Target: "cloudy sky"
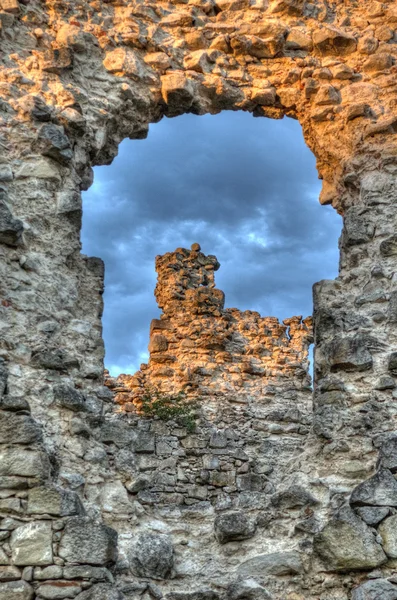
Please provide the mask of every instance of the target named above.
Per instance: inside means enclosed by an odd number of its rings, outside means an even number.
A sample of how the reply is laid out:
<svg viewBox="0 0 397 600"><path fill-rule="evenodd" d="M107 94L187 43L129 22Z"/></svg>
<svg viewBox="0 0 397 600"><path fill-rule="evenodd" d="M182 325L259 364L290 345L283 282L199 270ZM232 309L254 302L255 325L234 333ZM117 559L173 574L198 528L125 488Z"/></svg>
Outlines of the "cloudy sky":
<svg viewBox="0 0 397 600"><path fill-rule="evenodd" d="M117 157L111 166L96 168L94 184L84 195L83 253L104 259L106 267L105 311L103 316L107 366L113 375L133 372L146 360L150 320L160 315L153 294L156 279L154 260L156 255L199 241L204 253L216 255L222 266L216 275L217 286L226 293L226 306L254 310L283 319L298 314L306 316L312 313L312 286L315 281L336 276L338 261L337 241L341 230L341 220L332 208L319 206L318 197L320 189L313 156L305 145L299 123L290 119L276 121L255 118L243 112L224 112L215 116L186 115L152 125L147 140L122 142Z"/></svg>

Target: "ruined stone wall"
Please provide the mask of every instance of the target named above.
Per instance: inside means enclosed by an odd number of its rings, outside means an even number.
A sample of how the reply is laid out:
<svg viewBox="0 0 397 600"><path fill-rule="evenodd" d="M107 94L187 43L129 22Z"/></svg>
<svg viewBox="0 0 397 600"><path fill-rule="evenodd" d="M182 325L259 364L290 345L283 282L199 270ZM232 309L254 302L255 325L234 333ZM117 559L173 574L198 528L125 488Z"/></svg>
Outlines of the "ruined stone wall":
<svg viewBox="0 0 397 600"><path fill-rule="evenodd" d="M307 406L311 403L311 381L308 372L308 349L313 339L311 318L293 317L280 323L276 317L261 317L258 312L224 308L224 293L215 287L214 273L220 266L215 256L206 256L200 250L199 244L193 244L191 251L181 248L156 258L156 268L158 279L155 294L159 307L163 311L160 318L152 320L150 328L149 365L143 365L135 375L120 375L110 387L119 390L114 400L126 410L133 410L142 395L157 391L164 395L175 395L183 391L187 398L197 399L202 403L210 398L230 402L248 402L274 393L275 389L283 389L295 394L298 405L298 395L302 396L301 403Z"/></svg>
<svg viewBox="0 0 397 600"><path fill-rule="evenodd" d="M1 599L68 598L108 600L165 598L172 600L267 598L295 600L369 600L396 597L395 551L396 469L396 185L396 4L369 0L194 0L169 2L120 0L0 0L0 355L1 359L0 416ZM100 260L80 255L81 192L92 183L92 166L110 163L122 138L145 138L149 125L167 115L216 113L223 110L248 110L257 116L280 118L286 115L299 119L307 143L314 153L323 186L320 200L337 208L344 217L339 277L316 285L314 299L315 371L313 425L289 432L295 399L287 399L278 435L268 414L262 420L242 407L238 417L230 407L215 404L212 421L205 418L192 438L171 424L158 432L158 423L115 411L112 395L103 385L103 344L101 332L103 266ZM183 505L163 496L159 505L142 503L136 483L147 462L160 481L149 482L150 494L181 494ZM228 501L219 504L205 472L214 464L218 473L236 472L236 486L220 486ZM185 501L193 484L207 489L206 503L193 510ZM251 487L260 476L262 489L238 490L238 478L248 474ZM248 452L249 433L260 424L263 428ZM223 448L210 450L214 433L221 434ZM139 439L142 429L153 440L142 450ZM185 472L185 487L177 489L178 466ZM272 467L256 471L256 458ZM203 461L203 478L196 480L199 461ZM239 443L248 460L234 454ZM214 520L232 514L227 525ZM246 520L233 516L240 507ZM239 522L242 529L224 534ZM244 502L255 502L255 508L248 510ZM288 499L278 505L277 493ZM235 422L237 434L227 432Z"/></svg>

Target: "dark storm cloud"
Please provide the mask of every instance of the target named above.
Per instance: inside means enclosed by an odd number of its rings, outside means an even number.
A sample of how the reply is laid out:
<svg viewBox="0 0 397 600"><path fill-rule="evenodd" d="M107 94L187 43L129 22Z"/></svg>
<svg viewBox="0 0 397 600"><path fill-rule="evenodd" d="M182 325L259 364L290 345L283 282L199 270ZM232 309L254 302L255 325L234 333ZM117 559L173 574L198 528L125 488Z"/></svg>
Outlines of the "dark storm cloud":
<svg viewBox="0 0 397 600"><path fill-rule="evenodd" d="M216 254L222 266L217 275L217 285L226 292L226 304L284 318L297 314L311 314L311 286L316 281L337 276L337 241L341 224L333 209L319 206L318 197L320 189L313 156L304 143L299 123L291 120L274 121L253 118L245 113L225 113L215 116L196 117L191 115L163 121L152 126L147 140L122 142L118 156L111 167L96 168L94 185L84 196L83 252L104 258L106 266L106 281L104 327L107 366L114 372L135 370L145 357L150 319L159 316L152 292L155 284L154 256L198 241L205 253Z"/></svg>

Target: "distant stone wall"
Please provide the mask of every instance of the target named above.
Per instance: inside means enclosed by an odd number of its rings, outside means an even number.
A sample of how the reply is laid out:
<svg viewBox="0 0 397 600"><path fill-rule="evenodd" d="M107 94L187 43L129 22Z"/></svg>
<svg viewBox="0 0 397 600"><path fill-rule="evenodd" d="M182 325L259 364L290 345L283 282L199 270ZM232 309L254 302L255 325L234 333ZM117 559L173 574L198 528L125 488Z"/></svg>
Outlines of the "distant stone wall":
<svg viewBox="0 0 397 600"><path fill-rule="evenodd" d="M259 600L370 600L397 597L396 571L397 293L397 206L396 3L371 0L171 0L0 0L0 563L0 600L62 599L95 600ZM195 434L178 431L178 424L146 419L119 409L104 382L102 325L103 261L80 255L81 191L92 185L94 165L111 163L123 138L143 139L152 122L186 113L215 114L223 110L246 110L257 116L298 118L323 182L320 202L332 204L344 218L338 279L315 285L313 318L315 347L312 426L289 390L276 386L273 397L256 395L241 406L207 395ZM159 504L145 504L144 500L159 494ZM147 432L149 445L141 447L141 431ZM212 447L217 438L226 447Z"/></svg>
<svg viewBox="0 0 397 600"><path fill-rule="evenodd" d="M220 266L215 256L206 256L200 250L199 244L193 244L191 251L181 248L156 258L156 268L158 279L155 294L159 306L163 311L160 319L152 320L150 328L149 363L132 376L120 375L115 382L108 382L117 392L115 399L126 410L134 410L134 406L145 393L156 390L164 394L175 394L182 392L189 397L206 401L207 397L236 402L246 402L274 395L275 388L288 390L304 397L307 404L311 392L311 382L309 374L308 349L313 340L312 318L293 317L280 323L276 317L260 317L258 312L224 308L224 293L215 287L214 273Z"/></svg>

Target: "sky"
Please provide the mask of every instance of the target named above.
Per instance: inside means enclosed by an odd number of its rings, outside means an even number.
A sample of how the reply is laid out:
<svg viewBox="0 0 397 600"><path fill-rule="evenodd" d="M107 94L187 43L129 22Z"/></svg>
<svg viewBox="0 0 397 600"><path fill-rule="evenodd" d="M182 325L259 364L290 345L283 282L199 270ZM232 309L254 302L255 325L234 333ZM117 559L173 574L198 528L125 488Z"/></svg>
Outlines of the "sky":
<svg viewBox="0 0 397 600"><path fill-rule="evenodd" d="M214 116L185 115L151 125L147 140L125 140L120 146L118 155L110 166L95 168L94 184L83 196L83 254L101 257L105 262L105 307L103 321L106 354L105 363L112 375L135 372L148 357L147 350L150 321L160 314L154 298L155 277L154 256L199 242L204 254L215 254L222 266L215 276L217 285L226 295L226 306L259 311L263 316L276 316L281 319L296 315L312 315L312 285L319 280L336 278L338 268L338 239L341 229L341 219L331 207L320 205L318 200L321 184L317 177L314 156L305 144L299 123L291 119L275 120L260 118L241 112L223 112Z"/></svg>

